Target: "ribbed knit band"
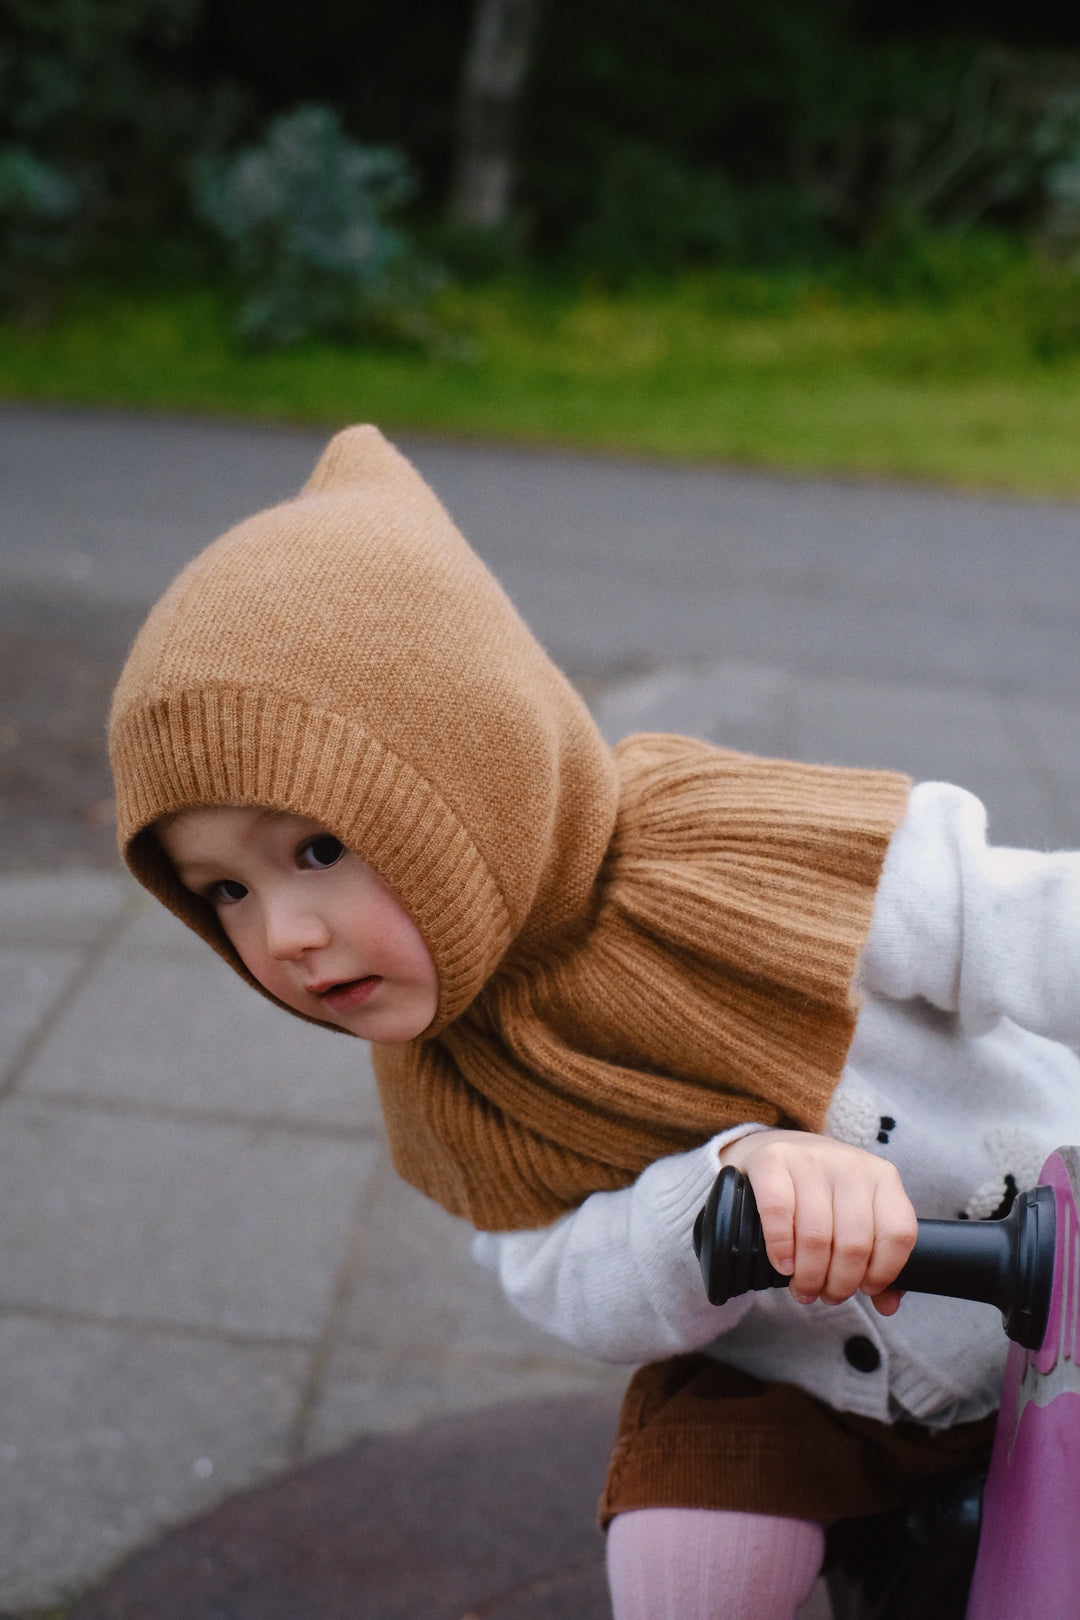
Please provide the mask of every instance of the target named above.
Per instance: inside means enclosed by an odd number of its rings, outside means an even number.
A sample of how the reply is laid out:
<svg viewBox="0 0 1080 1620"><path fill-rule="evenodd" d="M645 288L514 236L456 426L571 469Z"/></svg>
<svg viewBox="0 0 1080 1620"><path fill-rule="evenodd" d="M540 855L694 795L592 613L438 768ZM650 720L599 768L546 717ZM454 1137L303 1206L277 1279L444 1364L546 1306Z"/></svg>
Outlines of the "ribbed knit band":
<svg viewBox="0 0 1080 1620"><path fill-rule="evenodd" d="M627 1185L652 1160L691 1148L726 1127L749 1120L820 1132L854 1032L857 1011L851 989L889 839L904 813L910 785L902 776L753 758L675 736L637 736L619 744L620 812L589 921L524 957L513 948L471 1008L436 1040L375 1052L375 1065L394 1163L404 1177L477 1226L500 1229L543 1225L593 1191Z"/></svg>
<svg viewBox="0 0 1080 1620"><path fill-rule="evenodd" d="M115 724L112 739L114 769L125 785L118 836L134 875L253 982L207 906L178 883L153 837L141 832L158 818L199 805L258 805L316 818L365 858L394 890L436 952L440 998L436 1025L452 1021L487 977L510 941L510 925L505 904L487 867L457 819L430 783L355 723L268 692L200 689L132 709Z"/></svg>

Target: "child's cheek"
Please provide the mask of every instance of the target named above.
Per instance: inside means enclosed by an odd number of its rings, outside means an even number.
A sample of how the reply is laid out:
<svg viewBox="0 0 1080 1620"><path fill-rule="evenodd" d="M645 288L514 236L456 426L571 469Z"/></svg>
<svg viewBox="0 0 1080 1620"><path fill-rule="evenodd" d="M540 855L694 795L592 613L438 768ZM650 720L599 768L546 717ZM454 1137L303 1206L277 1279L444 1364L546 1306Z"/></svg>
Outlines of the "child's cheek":
<svg viewBox="0 0 1080 1620"><path fill-rule="evenodd" d="M250 926L245 928L241 919L233 916L226 910L218 915L223 931L247 970L265 990L274 988L267 980L273 976L273 962L263 946L260 950L256 933Z"/></svg>

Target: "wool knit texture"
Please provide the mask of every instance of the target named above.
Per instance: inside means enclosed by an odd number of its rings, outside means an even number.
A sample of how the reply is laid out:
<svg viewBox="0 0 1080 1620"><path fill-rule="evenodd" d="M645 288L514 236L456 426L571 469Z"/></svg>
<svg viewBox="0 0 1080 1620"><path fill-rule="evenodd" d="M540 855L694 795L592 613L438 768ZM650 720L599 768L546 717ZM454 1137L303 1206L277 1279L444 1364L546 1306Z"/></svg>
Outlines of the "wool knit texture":
<svg viewBox="0 0 1080 1620"><path fill-rule="evenodd" d="M115 692L109 728L121 849L134 875L251 981L208 905L179 885L151 830L159 817L203 805L261 805L315 818L378 871L419 927L439 974L438 1013L420 1040L373 1050L394 1164L409 1181L479 1227L503 1229L541 1225L594 1191L628 1184L646 1164L749 1118L820 1130L855 1027L851 987L888 841L904 811L909 785L904 777L751 758L685 738L647 734L609 749L573 688L544 652L420 476L374 427L355 427L335 436L299 497L241 523L192 561L157 604L137 638Z"/></svg>

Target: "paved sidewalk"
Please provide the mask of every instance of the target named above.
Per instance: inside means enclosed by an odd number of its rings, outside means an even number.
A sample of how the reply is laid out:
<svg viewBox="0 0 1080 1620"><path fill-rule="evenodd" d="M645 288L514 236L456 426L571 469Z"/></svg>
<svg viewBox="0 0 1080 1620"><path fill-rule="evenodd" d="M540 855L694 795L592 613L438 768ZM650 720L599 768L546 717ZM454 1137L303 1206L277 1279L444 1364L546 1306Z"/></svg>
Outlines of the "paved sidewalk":
<svg viewBox="0 0 1080 1620"><path fill-rule="evenodd" d="M277 1013L121 875L76 873L0 879L3 1089L0 1120L0 1608L18 1612L71 1594L146 1539L293 1463L329 1453L363 1435L403 1433L431 1418L544 1396L606 1395L612 1409L624 1375L583 1361L517 1320L468 1257L468 1231L393 1178L363 1047ZM1012 837L1029 830L1080 841L1079 752L1056 760L1039 752L1070 717L1026 704L871 684L797 682L775 669L674 670L612 687L596 705L609 732L651 724L703 731L749 747L787 748L806 757L890 757L920 774L946 770L990 792Z"/></svg>
<svg viewBox="0 0 1080 1620"><path fill-rule="evenodd" d="M338 1613L437 1620L436 1586L448 1613L597 1620L605 1613L598 1539L584 1518L625 1374L588 1363L519 1322L468 1258L468 1231L392 1177L369 1069L359 1044L293 1021L253 995L210 952L113 870L49 872L44 854L34 868L0 878L0 1613L23 1614L76 1598L139 1547L142 1561L75 1611L87 1620L183 1614L184 1619L337 1620ZM762 659L742 658L736 626L725 659L688 649L620 679L617 652L584 679L603 727L613 737L641 727L692 731L740 748L956 778L988 799L997 841L1080 844L1080 718L1054 651L1031 652L1021 603L1007 680L992 690L928 653L923 679L877 658L784 658L782 642L799 616L787 615ZM406 1606L358 1609L355 1585L334 1608L332 1554L357 1540L326 1543L317 1579L302 1525L327 1525L326 1506L347 1499L370 1526L388 1526L405 1465L428 1478L437 1525L415 1516L395 1553ZM196 1606L168 1610L148 1593L210 1568L223 1536L250 1550L256 1527L284 1592L292 1547L319 1608ZM514 1457L537 1450L574 1476L554 1516L521 1499ZM517 1566L500 1565L482 1531L500 1505L526 1529ZM812 616L820 581L788 572L783 589ZM477 1590L456 1589L447 1572L487 1567ZM165 1533L203 1513L211 1516L172 1542ZM907 581L904 612L917 619L916 578ZM1080 560L1060 589L1076 594ZM525 571L517 595L532 619ZM578 1450L559 1451L565 1426ZM479 1458L501 1459L483 1479Z"/></svg>
<svg viewBox="0 0 1080 1620"><path fill-rule="evenodd" d="M359 1434L403 1430L432 1415L542 1394L613 1389L622 1376L587 1364L517 1321L468 1257L468 1230L395 1180L388 1163L365 1047L290 1019L261 1001L168 915L151 909L124 879L90 875L7 879L0 886L5 1081L0 1125L0 1609L24 1609L69 1593L154 1532L291 1463L339 1446Z"/></svg>

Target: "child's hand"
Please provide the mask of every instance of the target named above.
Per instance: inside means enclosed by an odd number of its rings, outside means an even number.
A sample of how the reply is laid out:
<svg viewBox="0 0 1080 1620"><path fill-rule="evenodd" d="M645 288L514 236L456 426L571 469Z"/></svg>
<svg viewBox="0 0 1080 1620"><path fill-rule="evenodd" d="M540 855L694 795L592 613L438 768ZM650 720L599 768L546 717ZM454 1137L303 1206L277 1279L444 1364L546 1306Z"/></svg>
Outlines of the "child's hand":
<svg viewBox="0 0 1080 1620"><path fill-rule="evenodd" d="M837 1304L859 1290L870 1296L880 1315L893 1315L899 1304L902 1291L889 1287L909 1257L917 1235L916 1216L895 1167L875 1155L824 1136L798 1131L771 1129L742 1137L722 1150L719 1161L745 1171L752 1184L762 1222L769 1260L777 1270L791 1276L791 1293L803 1304L819 1298Z"/></svg>

